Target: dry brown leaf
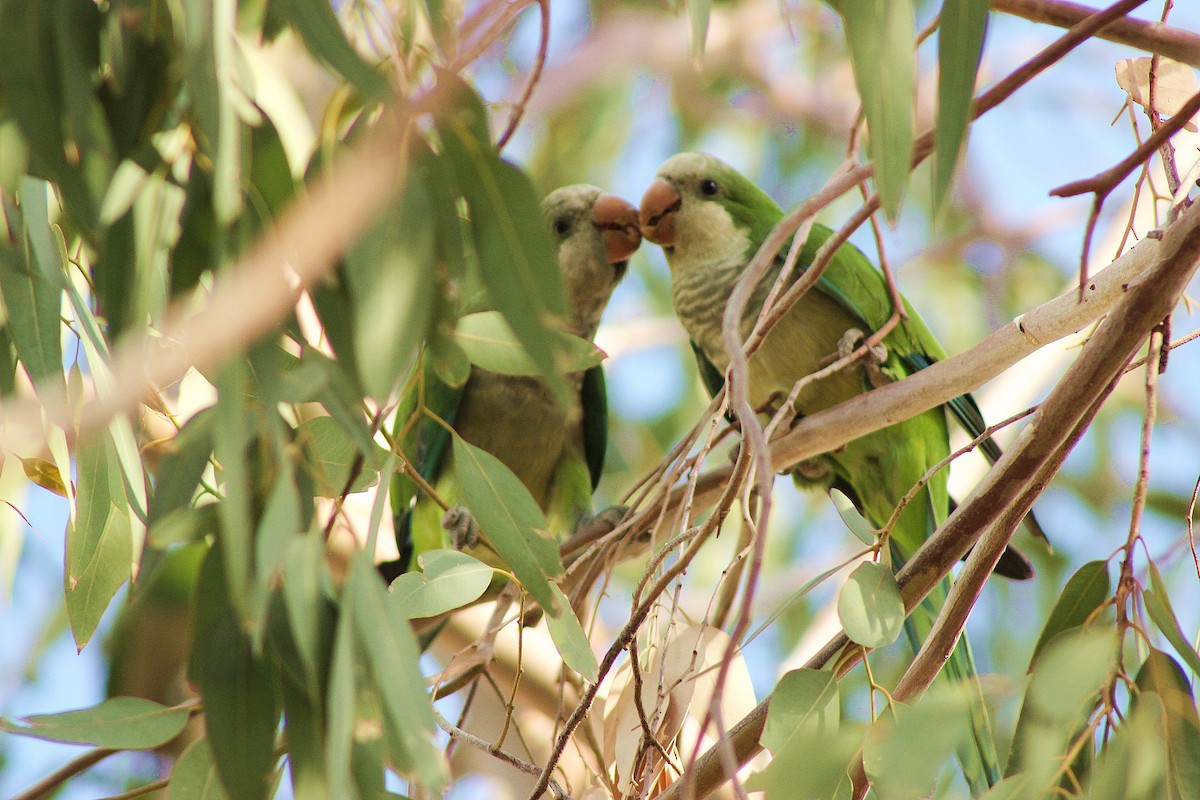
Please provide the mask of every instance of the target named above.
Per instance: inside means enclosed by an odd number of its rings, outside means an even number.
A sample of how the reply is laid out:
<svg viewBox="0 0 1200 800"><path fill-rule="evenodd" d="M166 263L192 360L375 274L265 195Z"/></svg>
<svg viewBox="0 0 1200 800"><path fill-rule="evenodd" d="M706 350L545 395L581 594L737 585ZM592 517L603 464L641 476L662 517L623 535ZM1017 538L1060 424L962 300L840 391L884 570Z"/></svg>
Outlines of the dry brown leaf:
<svg viewBox="0 0 1200 800"><path fill-rule="evenodd" d="M1156 69L1156 84L1154 94L1156 110L1165 116L1173 116L1200 88L1195 72L1190 66L1160 56ZM1144 107L1148 106L1150 98L1150 69L1152 60L1149 56L1119 60L1115 67L1116 79L1119 86L1128 93L1132 101ZM1184 126L1187 131L1196 132L1198 128L1192 121Z"/></svg>

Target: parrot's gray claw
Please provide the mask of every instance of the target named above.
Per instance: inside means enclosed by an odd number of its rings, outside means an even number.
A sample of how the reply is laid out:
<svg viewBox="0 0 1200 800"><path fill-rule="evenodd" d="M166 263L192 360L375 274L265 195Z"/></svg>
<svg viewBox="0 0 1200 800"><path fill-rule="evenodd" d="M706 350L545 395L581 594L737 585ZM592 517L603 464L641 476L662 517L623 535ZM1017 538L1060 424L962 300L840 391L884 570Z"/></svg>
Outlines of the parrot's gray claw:
<svg viewBox="0 0 1200 800"><path fill-rule="evenodd" d="M838 354L840 358L845 358L851 355L865 340L866 336L862 330L855 328L850 328L842 336L838 344ZM880 343L869 347L869 355L876 364L883 364L887 359L888 351L885 345Z"/></svg>
<svg viewBox="0 0 1200 800"><path fill-rule="evenodd" d="M449 533L452 546L458 550L469 550L475 548L480 542L480 530L472 514L466 507L456 504L447 510L441 520L441 527Z"/></svg>
<svg viewBox="0 0 1200 800"><path fill-rule="evenodd" d="M887 375L880 369L881 365L886 362L888 355L887 347L880 343L868 348L868 358L865 365L865 371L870 384L877 388L891 382ZM859 328L849 328L838 341L838 356L843 359L849 357L865 340L866 336Z"/></svg>

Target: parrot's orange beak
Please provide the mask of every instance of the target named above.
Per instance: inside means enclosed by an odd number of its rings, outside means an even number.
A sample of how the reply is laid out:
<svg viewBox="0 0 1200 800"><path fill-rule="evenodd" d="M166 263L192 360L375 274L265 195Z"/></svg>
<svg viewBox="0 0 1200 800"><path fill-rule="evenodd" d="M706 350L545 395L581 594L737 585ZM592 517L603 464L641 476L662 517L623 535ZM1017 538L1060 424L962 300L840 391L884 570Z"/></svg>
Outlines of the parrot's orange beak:
<svg viewBox="0 0 1200 800"><path fill-rule="evenodd" d="M656 178L649 187L643 197L639 214L641 229L645 238L664 247L672 247L675 243L675 212L680 208L681 200L680 194L672 184L663 178Z"/></svg>
<svg viewBox="0 0 1200 800"><path fill-rule="evenodd" d="M638 248L641 242L641 233L639 228L637 210L628 202L618 197L603 193L596 201L593 208L593 224L601 233L607 258L610 263L626 262Z"/></svg>

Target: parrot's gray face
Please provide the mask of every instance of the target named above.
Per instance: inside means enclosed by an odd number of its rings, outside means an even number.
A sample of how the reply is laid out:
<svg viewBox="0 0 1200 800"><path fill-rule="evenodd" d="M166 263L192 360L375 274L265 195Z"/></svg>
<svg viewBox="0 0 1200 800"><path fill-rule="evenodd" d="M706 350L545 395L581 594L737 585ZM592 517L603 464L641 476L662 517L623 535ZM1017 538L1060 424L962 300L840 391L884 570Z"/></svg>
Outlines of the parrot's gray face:
<svg viewBox="0 0 1200 800"><path fill-rule="evenodd" d="M646 239L662 246L673 270L681 268L701 268L707 265L745 259L749 243L747 230L738 224L729 211L728 204L735 199L730 193L736 186L726 185L725 177L716 160L697 154L683 154L666 161L643 197L639 214L639 222Z"/></svg>
<svg viewBox="0 0 1200 800"><path fill-rule="evenodd" d="M571 312L570 332L589 340L593 337L604 309L614 289L627 272L628 261L641 242L636 209L624 200L601 192L598 188L589 186L568 186L551 193L543 203L543 214L557 242L559 266L562 272Z"/></svg>

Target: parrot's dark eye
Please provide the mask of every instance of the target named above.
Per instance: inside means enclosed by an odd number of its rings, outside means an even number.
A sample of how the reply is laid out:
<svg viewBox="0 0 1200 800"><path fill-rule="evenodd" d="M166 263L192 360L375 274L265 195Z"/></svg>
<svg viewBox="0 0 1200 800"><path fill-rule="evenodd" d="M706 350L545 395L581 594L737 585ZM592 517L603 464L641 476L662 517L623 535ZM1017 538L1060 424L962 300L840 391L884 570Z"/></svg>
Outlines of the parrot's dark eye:
<svg viewBox="0 0 1200 800"><path fill-rule="evenodd" d="M570 228L570 223L568 219L564 217L560 217L553 222L553 231L559 236L565 236Z"/></svg>
<svg viewBox="0 0 1200 800"><path fill-rule="evenodd" d="M718 194L719 190L718 184L712 179L705 179L700 184L700 190L705 196L712 197L716 196Z"/></svg>

